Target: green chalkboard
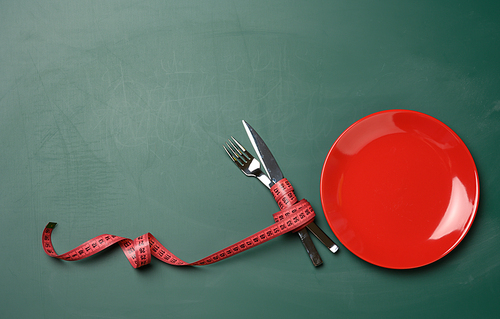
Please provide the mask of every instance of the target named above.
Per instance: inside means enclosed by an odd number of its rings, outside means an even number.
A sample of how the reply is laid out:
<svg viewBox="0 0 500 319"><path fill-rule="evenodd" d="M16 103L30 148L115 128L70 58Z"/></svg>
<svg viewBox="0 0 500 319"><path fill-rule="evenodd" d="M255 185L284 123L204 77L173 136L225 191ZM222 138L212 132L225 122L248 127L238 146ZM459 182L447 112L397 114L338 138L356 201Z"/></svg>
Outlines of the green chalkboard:
<svg viewBox="0 0 500 319"><path fill-rule="evenodd" d="M500 171L498 167L500 131L500 5L498 1L295 1L291 0L213 1L39 1L19 0L0 3L0 223L2 227L0 269L0 310L4 318L364 318L493 318L499 316L500 246ZM105 233L132 238L150 232L180 258L193 262L268 226L277 207L268 190L256 180L247 178L231 164L221 145L232 135L251 148L240 120L248 121L268 143L287 178L294 184L298 198L307 198L317 212L316 223L337 242L322 212L319 185L322 166L331 145L348 126L364 116L386 109L407 109L422 112L441 120L458 134L470 150L479 172L481 191L479 209L472 228L460 245L444 258L428 266L411 270L388 270L362 261L342 246L335 256L313 238L325 264L313 267L296 235L283 236L230 259L205 267L173 267L155 260L145 268L133 269L117 246L79 262L65 262L48 257L42 250L41 235L46 222L58 222L53 235L54 248L61 254L93 237Z"/></svg>

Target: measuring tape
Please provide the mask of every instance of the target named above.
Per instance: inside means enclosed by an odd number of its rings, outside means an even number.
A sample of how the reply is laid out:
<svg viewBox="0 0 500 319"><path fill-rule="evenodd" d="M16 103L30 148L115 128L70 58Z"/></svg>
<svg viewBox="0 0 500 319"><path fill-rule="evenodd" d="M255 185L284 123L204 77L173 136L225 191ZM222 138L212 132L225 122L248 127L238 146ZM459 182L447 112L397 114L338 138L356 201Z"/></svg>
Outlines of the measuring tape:
<svg viewBox="0 0 500 319"><path fill-rule="evenodd" d="M55 252L51 239L51 235L57 223L49 222L42 233L42 243L45 253L52 257L68 261L77 261L93 255L115 244L119 244L132 267L137 268L149 264L152 256L168 264L178 266L199 266L212 264L257 246L286 233L299 231L305 227L314 220L315 214L310 204L304 199L297 201L293 188L288 180L284 178L270 188L273 195L281 210L273 215L275 223L268 227L236 243L195 262L187 263L176 256L163 246L151 233L147 233L134 239L105 234L96 237L63 254L59 255Z"/></svg>

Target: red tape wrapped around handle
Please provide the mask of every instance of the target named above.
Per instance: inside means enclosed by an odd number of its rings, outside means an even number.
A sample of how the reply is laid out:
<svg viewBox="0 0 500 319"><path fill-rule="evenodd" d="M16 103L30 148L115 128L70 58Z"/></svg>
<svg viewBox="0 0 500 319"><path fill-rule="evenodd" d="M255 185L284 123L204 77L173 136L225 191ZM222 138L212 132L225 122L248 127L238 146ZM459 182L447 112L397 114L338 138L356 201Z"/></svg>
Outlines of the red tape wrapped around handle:
<svg viewBox="0 0 500 319"><path fill-rule="evenodd" d="M290 182L285 178L283 178L272 186L270 190L275 200L278 204L280 209L283 210L294 207L298 201L296 196L294 192L294 189ZM293 230L293 232L297 232L301 230L307 226L307 225L313 221L313 219L307 223ZM274 222L277 222L276 217ZM312 210L312 207L309 208ZM293 212L293 209L290 211Z"/></svg>
<svg viewBox="0 0 500 319"><path fill-rule="evenodd" d="M160 260L171 265L180 266L187 266L194 265L198 266L211 264L227 258L259 245L288 232L299 230L304 227L314 219L315 214L310 204L305 200L301 200L273 215L275 219L274 224L234 244L195 262L187 263L176 256L163 246L151 233L147 233L133 240L126 238L113 235L105 234L96 237L63 254L59 255L55 252L51 239L51 235L56 223L48 223L43 232L42 237L42 243L44 251L50 256L56 258L68 261L76 261L93 255L114 244L118 243L132 266L136 268L149 264L151 260L151 255Z"/></svg>

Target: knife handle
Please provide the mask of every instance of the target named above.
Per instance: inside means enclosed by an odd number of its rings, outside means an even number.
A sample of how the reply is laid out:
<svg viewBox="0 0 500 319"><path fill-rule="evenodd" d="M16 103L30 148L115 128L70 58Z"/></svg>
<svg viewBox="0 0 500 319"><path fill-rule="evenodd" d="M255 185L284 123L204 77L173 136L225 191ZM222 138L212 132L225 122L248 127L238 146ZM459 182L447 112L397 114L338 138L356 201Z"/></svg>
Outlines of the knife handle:
<svg viewBox="0 0 500 319"><path fill-rule="evenodd" d="M336 253L339 249L339 248L317 225L313 220L312 222L307 225L306 228L317 237L320 242L324 244L332 253Z"/></svg>
<svg viewBox="0 0 500 319"><path fill-rule="evenodd" d="M271 187L271 191L273 195L276 202L277 202L281 209L288 207L296 203L298 200L294 192L293 186L291 184L285 177ZM339 249L339 247L318 227L314 221L313 221L306 226L308 230L312 232L332 253L336 253Z"/></svg>
<svg viewBox="0 0 500 319"><path fill-rule="evenodd" d="M270 189L272 193L274 198L281 210L292 206L298 202L298 200L293 190L291 183L287 179L283 179L275 184ZM315 267L320 266L323 262L307 230L308 229L303 228L297 232L312 262Z"/></svg>

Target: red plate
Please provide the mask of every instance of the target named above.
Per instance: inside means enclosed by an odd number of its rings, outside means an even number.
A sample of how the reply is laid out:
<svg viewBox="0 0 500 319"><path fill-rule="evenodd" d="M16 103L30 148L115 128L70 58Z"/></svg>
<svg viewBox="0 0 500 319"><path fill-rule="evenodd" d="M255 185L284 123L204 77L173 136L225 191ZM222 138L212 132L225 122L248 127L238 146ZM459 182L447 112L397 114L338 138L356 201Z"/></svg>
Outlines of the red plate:
<svg viewBox="0 0 500 319"><path fill-rule="evenodd" d="M347 249L364 260L382 267L401 269L420 267L440 259L456 247L469 230L476 214L479 197L479 183L477 171L472 156L463 142L449 127L432 117L418 112L405 110L389 110L370 115L354 123L339 137L330 150L323 167L320 188L322 204L327 221L337 237Z"/></svg>

